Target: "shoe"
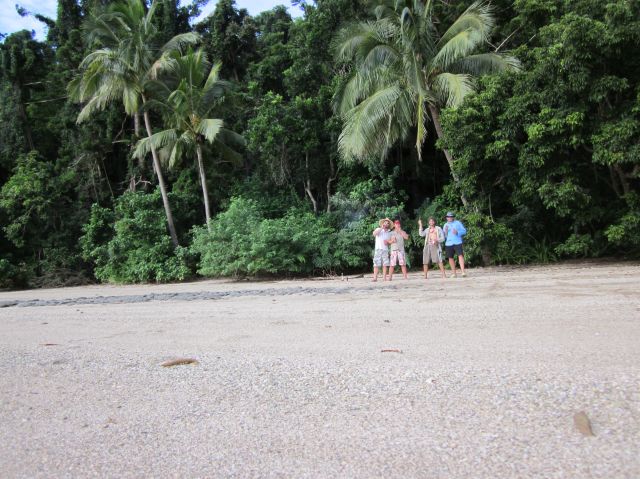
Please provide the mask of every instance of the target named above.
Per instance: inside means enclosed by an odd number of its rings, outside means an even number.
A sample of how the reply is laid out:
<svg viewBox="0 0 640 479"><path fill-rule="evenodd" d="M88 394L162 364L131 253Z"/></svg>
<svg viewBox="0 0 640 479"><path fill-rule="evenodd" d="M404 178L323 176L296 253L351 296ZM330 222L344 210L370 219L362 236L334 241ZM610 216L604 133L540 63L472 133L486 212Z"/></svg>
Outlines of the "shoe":
<svg viewBox="0 0 640 479"><path fill-rule="evenodd" d="M457 278L457 275L455 274L453 274L448 277L450 278Z"/></svg>
<svg viewBox="0 0 640 479"><path fill-rule="evenodd" d="M463 277L467 277L466 273L462 273L461 277L462 276Z"/></svg>

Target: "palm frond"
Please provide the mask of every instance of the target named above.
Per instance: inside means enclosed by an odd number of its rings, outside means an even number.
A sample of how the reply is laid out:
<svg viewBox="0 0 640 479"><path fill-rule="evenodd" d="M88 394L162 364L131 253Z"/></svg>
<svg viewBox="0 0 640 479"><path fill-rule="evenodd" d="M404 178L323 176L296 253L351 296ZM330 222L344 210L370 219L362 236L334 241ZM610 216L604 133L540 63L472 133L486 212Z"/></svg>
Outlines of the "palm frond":
<svg viewBox="0 0 640 479"><path fill-rule="evenodd" d="M177 166L184 155L188 151L192 151L195 146L195 142L193 138L190 133L185 131L180 136L176 141L172 144L171 153L168 159L168 164L169 168L173 169Z"/></svg>
<svg viewBox="0 0 640 479"><path fill-rule="evenodd" d="M520 61L516 58L511 56L494 53L483 53L464 57L449 66L448 70L452 73L465 73L475 75L480 75L494 73L504 71L520 71L522 67Z"/></svg>
<svg viewBox="0 0 640 479"><path fill-rule="evenodd" d="M337 90L334 99L334 109L342 116L357 105L360 101L379 89L383 83L383 77L381 69L364 69L354 71L348 80L340 85Z"/></svg>
<svg viewBox="0 0 640 479"><path fill-rule="evenodd" d="M194 32L186 32L188 33L179 34L170 39L161 49L162 52L173 51L173 50L180 51L184 48L188 46L192 46L200 42L201 38L200 35Z"/></svg>
<svg viewBox="0 0 640 479"><path fill-rule="evenodd" d="M125 108L125 112L129 115L133 115L135 113L139 110L140 100L140 96L139 92L135 87L135 85L125 85L122 89L122 101Z"/></svg>
<svg viewBox="0 0 640 479"><path fill-rule="evenodd" d="M220 81L219 77L222 66L222 62L215 62L212 66L205 82L203 89L206 91L210 89L219 81Z"/></svg>
<svg viewBox="0 0 640 479"><path fill-rule="evenodd" d="M419 95L417 103L417 115L416 124L417 128L416 143L416 149L419 161L422 161L422 147L427 136L426 121L428 118L426 111L426 100L423 95Z"/></svg>
<svg viewBox="0 0 640 479"><path fill-rule="evenodd" d="M450 41L460 33L466 31L475 31L480 38L487 38L494 26L495 22L492 13L492 8L488 2L481 0L473 3L467 9L447 30L440 38L439 45L441 47Z"/></svg>
<svg viewBox="0 0 640 479"><path fill-rule="evenodd" d="M82 109L76 121L79 124L83 122L98 111L102 111L109 104L119 98L123 90L122 83L117 77L110 82L106 82L101 84Z"/></svg>
<svg viewBox="0 0 640 479"><path fill-rule="evenodd" d="M391 141L387 120L390 116L397 119L399 117L396 106L403 93L399 85L395 84L379 90L346 113L344 127L339 139L338 146L340 152L344 159L354 158L363 160L368 156L376 154L385 148L385 144Z"/></svg>
<svg viewBox="0 0 640 479"><path fill-rule="evenodd" d="M145 157L152 149L159 150L173 143L177 140L177 133L175 129L167 129L169 130L164 130L147 137L140 139L137 143L132 156L140 159Z"/></svg>
<svg viewBox="0 0 640 479"><path fill-rule="evenodd" d="M223 120L219 119L202 119L198 126L197 133L205 137L208 142L213 142L223 125Z"/></svg>
<svg viewBox="0 0 640 479"><path fill-rule="evenodd" d="M433 58L430 67L430 71L446 71L451 64L471 54L485 38L482 35L478 30L471 29L467 29L459 32L445 44L441 46Z"/></svg>
<svg viewBox="0 0 640 479"><path fill-rule="evenodd" d="M448 107L455 107L460 105L465 97L474 90L472 76L465 74L441 73L434 78L434 88L437 94L439 94L441 101Z"/></svg>

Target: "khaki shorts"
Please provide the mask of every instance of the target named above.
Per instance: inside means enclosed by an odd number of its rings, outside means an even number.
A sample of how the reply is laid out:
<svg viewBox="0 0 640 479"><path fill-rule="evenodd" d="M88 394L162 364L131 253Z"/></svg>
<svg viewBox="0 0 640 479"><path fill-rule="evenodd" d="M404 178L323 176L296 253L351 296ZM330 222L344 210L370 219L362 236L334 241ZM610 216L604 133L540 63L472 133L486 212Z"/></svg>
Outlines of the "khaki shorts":
<svg viewBox="0 0 640 479"><path fill-rule="evenodd" d="M405 266L406 264L405 252L404 251L394 250L395 251L391 251L390 262L390 266L395 268L396 264L397 264L401 266Z"/></svg>
<svg viewBox="0 0 640 479"><path fill-rule="evenodd" d="M378 267L385 266L385 267L390 265L389 250L376 249L374 255L373 261L373 265Z"/></svg>
<svg viewBox="0 0 640 479"><path fill-rule="evenodd" d="M441 263L443 260L442 255L442 251L439 245L435 244L436 245L431 245L427 244L423 251L423 264L427 265L431 263Z"/></svg>

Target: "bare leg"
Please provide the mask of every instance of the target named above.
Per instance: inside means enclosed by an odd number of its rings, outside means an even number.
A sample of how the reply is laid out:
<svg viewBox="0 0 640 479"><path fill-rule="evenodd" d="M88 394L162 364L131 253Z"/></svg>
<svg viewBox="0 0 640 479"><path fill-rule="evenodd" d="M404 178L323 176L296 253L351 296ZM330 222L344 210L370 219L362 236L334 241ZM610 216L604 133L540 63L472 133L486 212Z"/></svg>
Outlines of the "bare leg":
<svg viewBox="0 0 640 479"><path fill-rule="evenodd" d="M378 266L374 266L373 273L373 278L372 280L373 282L377 281L378 276L379 272L379 268Z"/></svg>
<svg viewBox="0 0 640 479"><path fill-rule="evenodd" d="M442 278L446 278L446 276L443 263L441 260L438 264L439 268L441 272Z"/></svg>
<svg viewBox="0 0 640 479"><path fill-rule="evenodd" d="M428 279L428 265L423 265L424 277L426 279Z"/></svg>
<svg viewBox="0 0 640 479"><path fill-rule="evenodd" d="M408 276L407 269L406 265L401 265L401 269L404 277L404 279L408 279Z"/></svg>
<svg viewBox="0 0 640 479"><path fill-rule="evenodd" d="M449 258L449 264L451 268L452 272L453 277L457 276L456 270L455 259L453 258Z"/></svg>
<svg viewBox="0 0 640 479"><path fill-rule="evenodd" d="M383 280L386 281L387 281L387 272L388 268L387 266L383 266L382 268L383 274Z"/></svg>
<svg viewBox="0 0 640 479"><path fill-rule="evenodd" d="M458 258L458 260L461 272L464 277L465 274L465 266L464 257L463 255L459 255Z"/></svg>
<svg viewBox="0 0 640 479"><path fill-rule="evenodd" d="M395 271L395 266L390 266L389 269L389 281L392 281L392 278Z"/></svg>

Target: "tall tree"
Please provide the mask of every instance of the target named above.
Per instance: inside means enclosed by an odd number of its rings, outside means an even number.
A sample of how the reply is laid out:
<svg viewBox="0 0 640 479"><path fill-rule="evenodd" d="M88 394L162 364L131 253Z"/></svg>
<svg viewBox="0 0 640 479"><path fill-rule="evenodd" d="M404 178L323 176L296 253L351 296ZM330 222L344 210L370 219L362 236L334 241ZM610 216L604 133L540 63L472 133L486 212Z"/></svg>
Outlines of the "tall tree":
<svg viewBox="0 0 640 479"><path fill-rule="evenodd" d="M32 33L24 30L9 35L0 46L0 80L4 80L11 86L15 104L26 142L25 149L32 150L36 148L32 132L33 128L27 114L26 104L29 101L34 82L43 77L46 70L45 64L51 53L46 45L34 39Z"/></svg>
<svg viewBox="0 0 640 479"><path fill-rule="evenodd" d="M393 145L406 139L416 130L415 144L418 160L422 158L422 148L427 132L427 120L431 118L439 138L443 135L440 120L440 109L445 106L456 107L473 88L473 76L520 67L515 58L499 53L476 53L487 41L494 24L489 4L483 1L474 3L440 36L432 14L432 2L419 0L380 1L375 9L376 21L358 23L343 29L338 41L337 59L344 62L354 60L354 67L349 78L337 93L337 107L345 122L338 142L341 155L362 160L377 155L386 156ZM454 181L458 180L452 156L444 149ZM467 199L462 194L462 201L466 205Z"/></svg>
<svg viewBox="0 0 640 479"><path fill-rule="evenodd" d="M154 22L154 15L158 2L154 1L147 12L143 0L125 0L113 3L104 11L99 11L90 15L84 26L88 43L96 49L84 58L80 66L80 75L70 83L70 92L77 101L86 102L78 117L78 123L85 121L93 114L117 99L121 100L128 115L137 115L142 109L147 135L150 138L153 134L149 112L145 106L148 96L148 88L159 67L172 51L179 49L183 45L195 43L199 37L194 32L176 35L164 45L158 43L159 33ZM151 147L151 151L165 210L170 235L175 246L179 245L159 157L155 148Z"/></svg>
<svg viewBox="0 0 640 479"><path fill-rule="evenodd" d="M133 154L138 157L144 157L151 149L162 150L172 167L188 152L195 152L200 178L207 225L209 226L211 215L203 150L205 142L213 145L225 156L240 161L239 155L226 144L231 141L237 144L242 143L242 137L223 127L223 119L208 117L221 107L224 95L231 85L219 78L221 63L216 63L212 68L203 50L196 51L190 50L184 55L173 55L163 68L176 80L177 86L170 92L165 100L154 101L153 105L159 106L171 127L139 141Z"/></svg>
<svg viewBox="0 0 640 479"><path fill-rule="evenodd" d="M256 24L246 9L237 9L235 0L219 0L213 13L196 26L196 31L203 35L205 47L210 58L219 58L223 66L222 74L227 78L231 78L236 81L243 79L249 62L256 54Z"/></svg>

